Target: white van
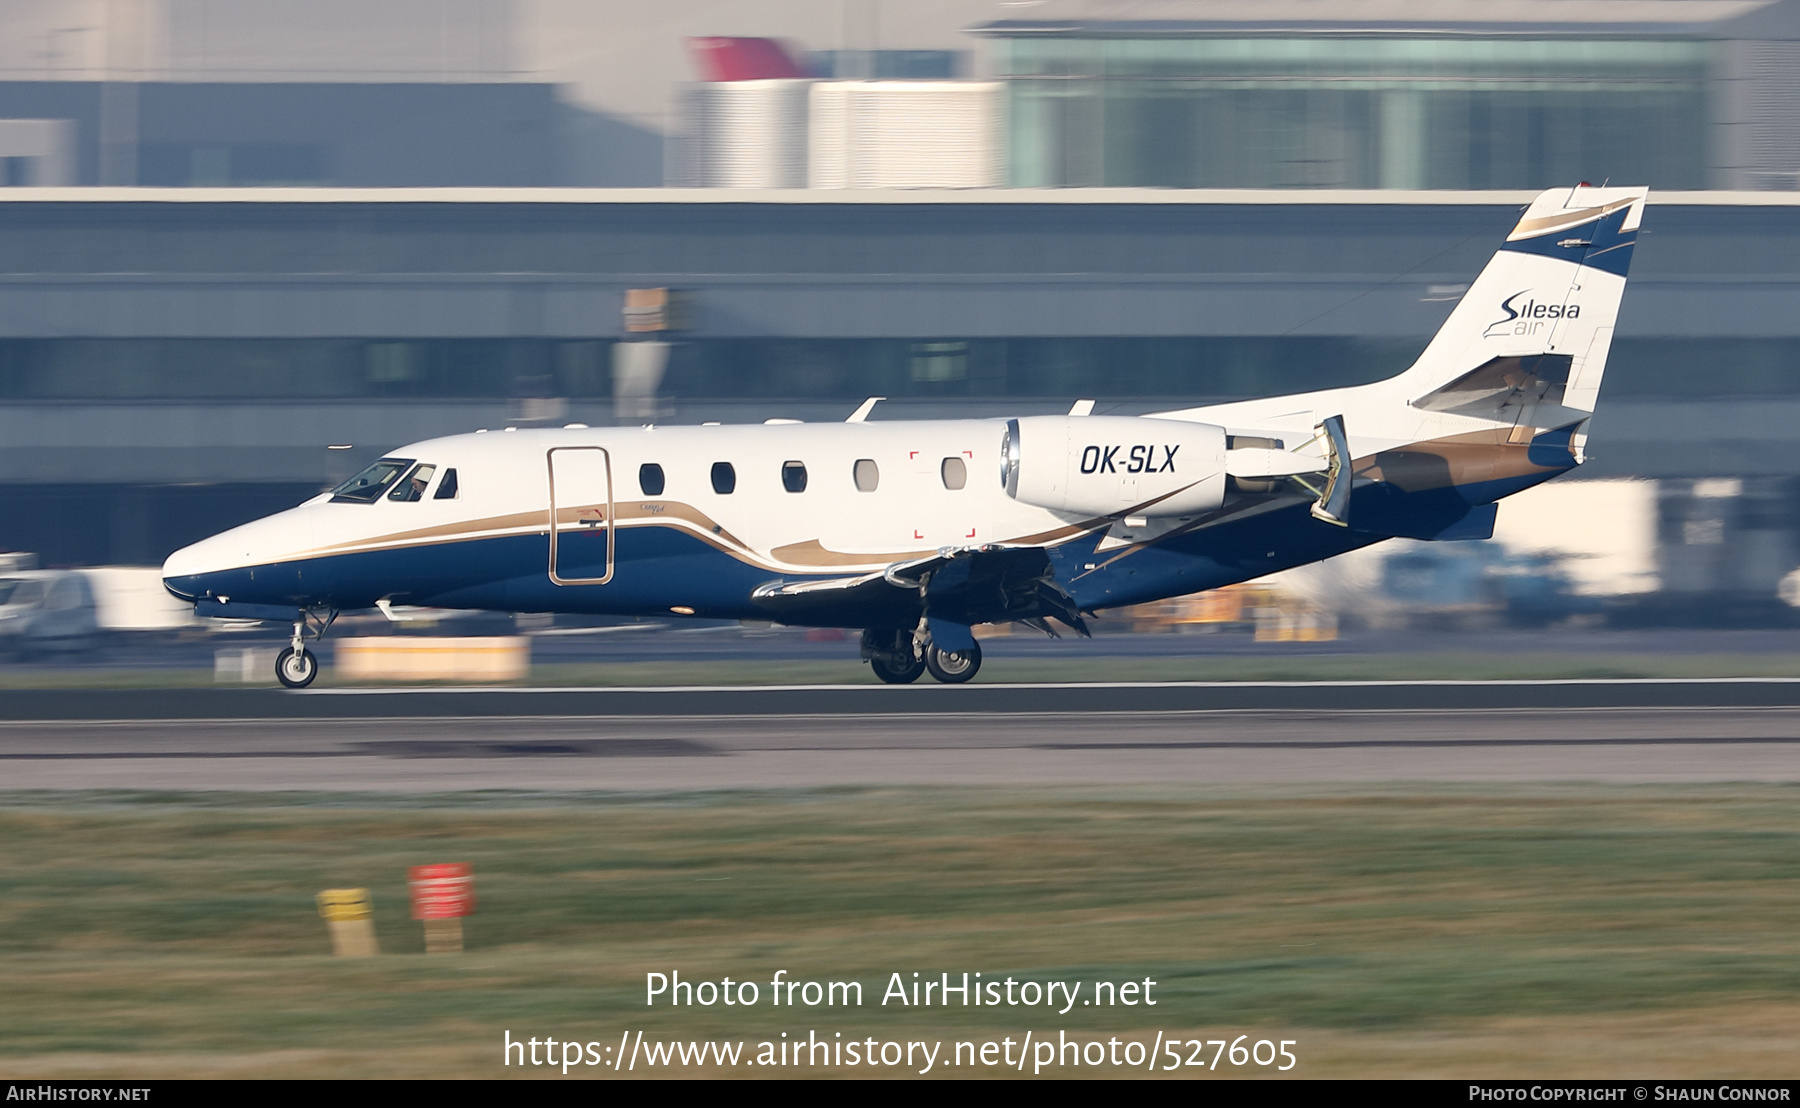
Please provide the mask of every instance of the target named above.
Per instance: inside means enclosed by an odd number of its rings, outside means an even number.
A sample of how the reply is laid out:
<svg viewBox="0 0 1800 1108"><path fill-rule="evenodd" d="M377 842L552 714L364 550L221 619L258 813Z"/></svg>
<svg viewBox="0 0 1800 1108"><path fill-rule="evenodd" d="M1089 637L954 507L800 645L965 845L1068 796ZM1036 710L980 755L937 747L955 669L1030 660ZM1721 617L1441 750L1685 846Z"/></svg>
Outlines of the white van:
<svg viewBox="0 0 1800 1108"><path fill-rule="evenodd" d="M93 591L85 575L72 571L21 571L0 575L0 655L19 658L43 654L88 651L98 644L99 630Z"/></svg>

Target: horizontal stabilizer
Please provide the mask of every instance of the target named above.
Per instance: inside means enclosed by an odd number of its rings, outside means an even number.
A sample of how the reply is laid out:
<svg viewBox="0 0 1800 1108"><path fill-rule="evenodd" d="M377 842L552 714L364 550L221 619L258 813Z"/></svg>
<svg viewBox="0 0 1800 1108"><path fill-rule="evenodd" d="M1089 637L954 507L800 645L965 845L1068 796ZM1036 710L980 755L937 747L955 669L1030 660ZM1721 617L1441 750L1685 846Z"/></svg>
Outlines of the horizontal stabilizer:
<svg viewBox="0 0 1800 1108"><path fill-rule="evenodd" d="M1517 415L1520 409L1540 403L1559 405L1563 402L1573 361L1570 355L1545 353L1528 356L1496 357L1447 385L1414 401L1413 406L1424 410L1453 412L1495 418Z"/></svg>

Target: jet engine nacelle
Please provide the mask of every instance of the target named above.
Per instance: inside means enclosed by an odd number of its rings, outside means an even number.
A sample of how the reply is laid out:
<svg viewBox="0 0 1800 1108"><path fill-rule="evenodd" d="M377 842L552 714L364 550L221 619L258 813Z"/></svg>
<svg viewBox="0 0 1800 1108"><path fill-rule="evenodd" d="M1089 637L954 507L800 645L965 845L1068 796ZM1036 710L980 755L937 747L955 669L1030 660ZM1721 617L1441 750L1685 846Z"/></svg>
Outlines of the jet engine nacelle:
<svg viewBox="0 0 1800 1108"><path fill-rule="evenodd" d="M1096 516L1187 516L1215 509L1222 504L1226 482L1226 432L1221 426L1181 421L1136 417L1042 416L1008 420L1002 445L1002 480L1008 494L1017 501L1046 509Z"/></svg>

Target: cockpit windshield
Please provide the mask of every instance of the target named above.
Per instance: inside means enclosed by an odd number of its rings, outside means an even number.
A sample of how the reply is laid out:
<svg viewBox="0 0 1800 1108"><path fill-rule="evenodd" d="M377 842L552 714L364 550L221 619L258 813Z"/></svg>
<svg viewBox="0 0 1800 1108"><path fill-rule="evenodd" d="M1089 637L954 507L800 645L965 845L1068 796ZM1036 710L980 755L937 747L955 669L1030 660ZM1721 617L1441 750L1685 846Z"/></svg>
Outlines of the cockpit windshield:
<svg viewBox="0 0 1800 1108"><path fill-rule="evenodd" d="M377 462L332 490L332 503L372 503L413 463L413 459L386 458Z"/></svg>

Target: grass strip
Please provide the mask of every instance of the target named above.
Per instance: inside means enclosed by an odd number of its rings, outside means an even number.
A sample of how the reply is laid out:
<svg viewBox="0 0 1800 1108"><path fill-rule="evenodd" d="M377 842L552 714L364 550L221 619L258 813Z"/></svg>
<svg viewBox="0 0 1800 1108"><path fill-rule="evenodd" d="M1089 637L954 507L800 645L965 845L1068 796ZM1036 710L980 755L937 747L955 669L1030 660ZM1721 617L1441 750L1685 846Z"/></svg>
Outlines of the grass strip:
<svg viewBox="0 0 1800 1108"><path fill-rule="evenodd" d="M184 1075L331 1070L333 1076L498 1075L500 1033L615 1042L622 1029L687 1039L822 1035L969 1038L1016 1034L1266 1033L1299 1040L1307 1074L1530 1073L1593 1075L1683 1035L1736 1026L1731 1051L1663 1054L1655 1072L1672 1075L1791 1063L1800 1017L1800 808L1785 787L1543 787L1535 789L851 789L644 796L244 797L210 794L0 794L0 1075ZM1037 980L1155 980L1156 1007L908 1008L879 1004L889 974L969 973ZM407 917L406 866L437 861L473 862L480 902L463 956L424 956L419 925ZM372 890L382 957L334 961L311 898L321 888L350 885ZM685 978L763 982L764 1003L753 1009L644 1007L644 973L679 970ZM771 1008L766 984L779 969L791 978L862 982L863 1007Z"/></svg>

